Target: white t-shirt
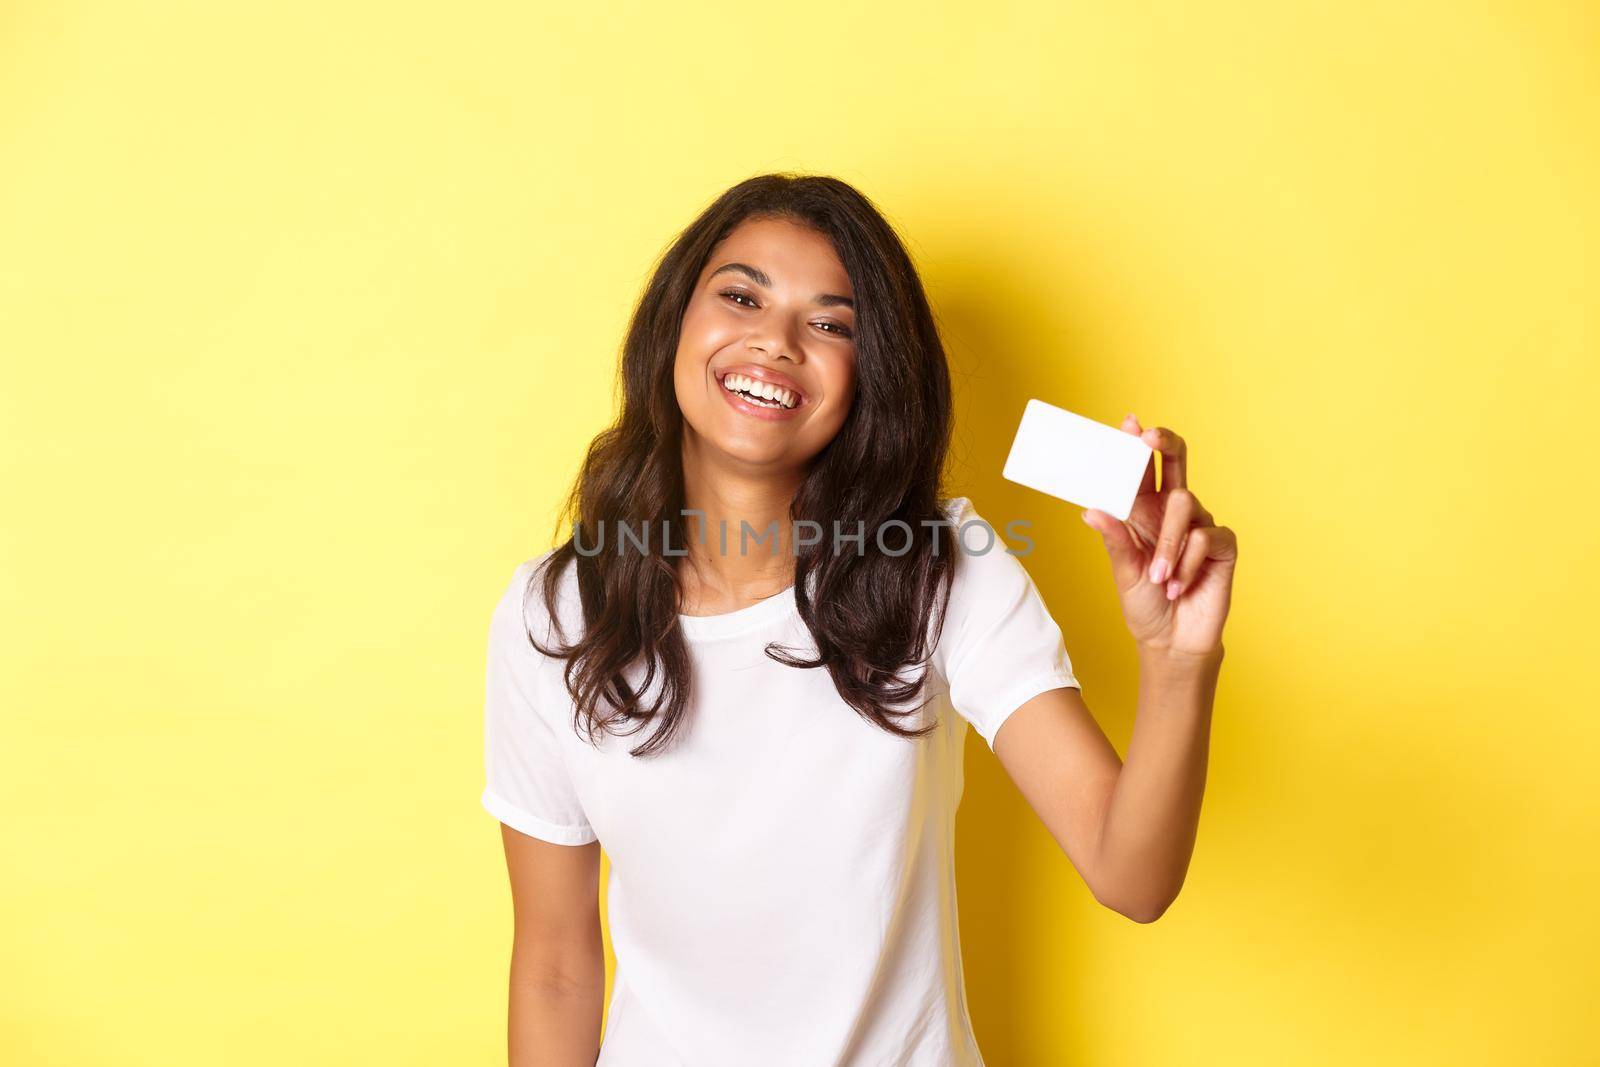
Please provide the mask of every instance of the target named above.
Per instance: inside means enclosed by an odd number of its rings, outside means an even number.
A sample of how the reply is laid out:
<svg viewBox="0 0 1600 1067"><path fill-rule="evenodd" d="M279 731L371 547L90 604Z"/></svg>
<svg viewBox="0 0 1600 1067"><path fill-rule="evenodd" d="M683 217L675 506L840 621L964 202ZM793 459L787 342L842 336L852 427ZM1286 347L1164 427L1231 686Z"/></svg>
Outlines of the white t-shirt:
<svg viewBox="0 0 1600 1067"><path fill-rule="evenodd" d="M1003 720L1030 697L1055 687L1079 687L1060 632L1026 569L1001 537L978 526L965 528L946 620L926 682L937 698L904 724L921 727L935 715L940 727L919 741L897 738L862 718L839 697L826 670L790 668L763 654L769 640L814 655L815 645L796 609L793 589L727 615L678 617L692 660L692 700L672 746L652 757L629 756L657 724L625 738L602 734L597 748L576 733L560 660L543 657L525 640L525 621L548 647L553 636L538 588L521 614L524 587L540 557L520 564L492 616L487 669L485 809L521 833L564 845L600 841L610 861L607 910L617 967L598 1067L883 1067L972 1067L983 1064L971 1027L962 976L954 867L954 819L963 788L963 745L969 721L990 747ZM580 632L582 617L569 567L561 610L568 638ZM979 519L966 497L943 502L958 530Z"/></svg>

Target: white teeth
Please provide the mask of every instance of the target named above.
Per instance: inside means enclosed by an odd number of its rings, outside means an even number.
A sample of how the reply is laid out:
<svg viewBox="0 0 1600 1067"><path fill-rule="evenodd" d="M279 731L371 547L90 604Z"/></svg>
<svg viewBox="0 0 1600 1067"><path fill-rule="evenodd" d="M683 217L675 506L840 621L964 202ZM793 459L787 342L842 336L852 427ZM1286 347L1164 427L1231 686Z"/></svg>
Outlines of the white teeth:
<svg viewBox="0 0 1600 1067"><path fill-rule="evenodd" d="M798 395L784 387L757 380L748 376L737 374L724 375L723 387L731 391L748 394L744 399L762 406L781 407L787 409L795 407L798 402Z"/></svg>

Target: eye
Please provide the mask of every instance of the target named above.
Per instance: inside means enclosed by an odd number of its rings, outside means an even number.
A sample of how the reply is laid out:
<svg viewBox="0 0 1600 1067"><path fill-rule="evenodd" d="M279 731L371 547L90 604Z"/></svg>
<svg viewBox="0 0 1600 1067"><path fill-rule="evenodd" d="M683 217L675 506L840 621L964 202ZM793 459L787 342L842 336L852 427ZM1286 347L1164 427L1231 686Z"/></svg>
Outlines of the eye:
<svg viewBox="0 0 1600 1067"><path fill-rule="evenodd" d="M735 289L721 290L718 295L722 296L741 306L748 307L755 307L759 306L749 294L742 290ZM822 327L827 327L824 331L846 339L850 338L854 335L848 328L836 323L826 321L813 324ZM749 303L740 303L747 300Z"/></svg>

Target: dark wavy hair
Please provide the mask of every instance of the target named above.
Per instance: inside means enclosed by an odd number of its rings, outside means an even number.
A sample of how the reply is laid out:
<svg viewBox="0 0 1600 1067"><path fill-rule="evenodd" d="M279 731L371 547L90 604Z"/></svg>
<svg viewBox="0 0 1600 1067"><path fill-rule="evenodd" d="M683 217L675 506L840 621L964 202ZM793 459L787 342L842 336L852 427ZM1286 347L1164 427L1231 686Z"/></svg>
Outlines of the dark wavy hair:
<svg viewBox="0 0 1600 1067"><path fill-rule="evenodd" d="M527 636L540 653L566 660L564 679L575 705L574 724L628 735L659 719L652 737L631 754L646 756L667 745L682 723L692 683L691 659L678 623L680 579L672 558L653 552L579 551L578 545L595 546L606 527L672 531L672 544L688 545L680 444L683 420L674 388L674 366L684 312L712 249L744 220L775 218L801 223L828 237L850 279L856 305L856 397L837 435L814 457L790 505L790 522L815 521L823 531L868 531L863 547L835 553L830 536L809 547L796 544L795 600L816 645L816 658L803 658L771 641L765 654L790 667L827 669L841 698L866 719L900 737L921 738L937 725L913 729L896 721L923 707L896 708L919 695L931 647L937 643L955 566L955 540L939 501L953 409L947 360L923 286L899 237L869 199L846 182L832 177L781 173L752 177L729 188L680 233L662 255L631 319L620 364L621 412L615 423L593 439L557 525L571 534L541 563L544 602L563 645L548 648ZM559 607L560 578L569 564L575 566L585 630L567 644ZM895 519L933 537L912 537L909 551L894 557L880 550L875 531ZM646 667L637 691L624 673L642 657ZM900 674L907 666L924 668L907 679ZM905 538L884 534L893 549Z"/></svg>

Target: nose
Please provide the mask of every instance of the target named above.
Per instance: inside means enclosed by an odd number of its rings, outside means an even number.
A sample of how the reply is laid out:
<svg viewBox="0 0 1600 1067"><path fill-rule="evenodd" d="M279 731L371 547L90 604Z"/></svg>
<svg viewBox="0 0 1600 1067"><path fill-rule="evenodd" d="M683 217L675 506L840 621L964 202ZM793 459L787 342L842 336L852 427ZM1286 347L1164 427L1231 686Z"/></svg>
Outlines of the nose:
<svg viewBox="0 0 1600 1067"><path fill-rule="evenodd" d="M799 346L791 334L787 317L780 315L769 315L764 317L755 325L746 346L753 351L758 351L774 359L783 358L795 363L803 362L804 358Z"/></svg>

